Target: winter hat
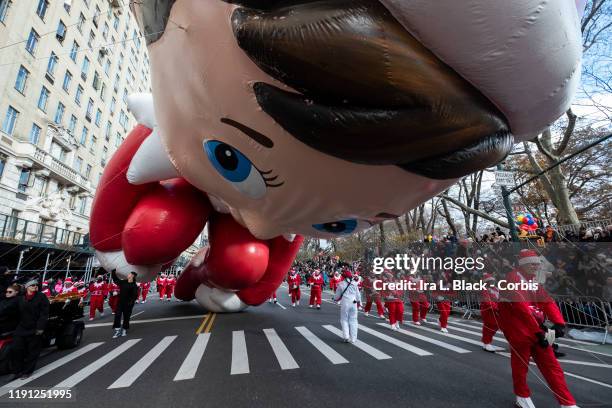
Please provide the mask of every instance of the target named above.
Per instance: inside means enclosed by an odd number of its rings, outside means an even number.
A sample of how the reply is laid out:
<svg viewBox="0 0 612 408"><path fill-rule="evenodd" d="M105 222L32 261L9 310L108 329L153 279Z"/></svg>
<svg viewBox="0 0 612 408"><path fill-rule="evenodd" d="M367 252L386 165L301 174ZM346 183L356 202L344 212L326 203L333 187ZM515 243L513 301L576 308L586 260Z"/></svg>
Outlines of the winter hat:
<svg viewBox="0 0 612 408"><path fill-rule="evenodd" d="M72 278L66 278L64 282L64 284L70 283L71 284L73 283L71 279Z"/></svg>
<svg viewBox="0 0 612 408"><path fill-rule="evenodd" d="M353 275L351 271L348 269L344 269L342 272L342 276L345 278L350 279L352 279Z"/></svg>
<svg viewBox="0 0 612 408"><path fill-rule="evenodd" d="M38 281L36 279L32 279L28 281L27 281L25 285L26 288L32 286L36 286L38 285Z"/></svg>
<svg viewBox="0 0 612 408"><path fill-rule="evenodd" d="M495 279L493 275L489 273L484 273L483 278L484 281L494 281Z"/></svg>
<svg viewBox="0 0 612 408"><path fill-rule="evenodd" d="M521 266L529 264L540 264L541 262L540 258L536 251L524 249L520 251L519 256L519 265Z"/></svg>

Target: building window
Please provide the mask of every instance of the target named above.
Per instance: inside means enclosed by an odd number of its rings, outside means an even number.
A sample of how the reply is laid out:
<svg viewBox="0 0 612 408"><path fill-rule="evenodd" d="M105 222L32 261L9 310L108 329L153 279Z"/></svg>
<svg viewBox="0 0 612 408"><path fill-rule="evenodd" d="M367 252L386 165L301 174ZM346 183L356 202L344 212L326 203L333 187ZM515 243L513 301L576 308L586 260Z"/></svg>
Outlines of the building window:
<svg viewBox="0 0 612 408"><path fill-rule="evenodd" d="M90 151L93 153L95 150L97 143L97 138L94 136L93 135L90 141Z"/></svg>
<svg viewBox="0 0 612 408"><path fill-rule="evenodd" d="M26 83L29 75L29 71L24 67L20 66L17 76L15 84L15 89L21 93L23 94L25 90Z"/></svg>
<svg viewBox="0 0 612 408"><path fill-rule="evenodd" d="M15 128L19 113L16 109L9 105L2 127L2 131L8 135L12 135Z"/></svg>
<svg viewBox="0 0 612 408"><path fill-rule="evenodd" d="M46 73L52 77L54 76L54 71L56 67L58 62L58 58L56 54L52 51L48 61L47 69Z"/></svg>
<svg viewBox="0 0 612 408"><path fill-rule="evenodd" d="M79 209L79 213L83 215L84 215L87 207L87 203L88 201L87 197L82 197L81 200Z"/></svg>
<svg viewBox="0 0 612 408"><path fill-rule="evenodd" d="M114 16L113 25L114 29L118 32L119 31L118 26L119 28L119 19L118 15L115 14Z"/></svg>
<svg viewBox="0 0 612 408"><path fill-rule="evenodd" d="M83 160L82 158L77 156L74 161L73 167L79 174L81 171Z"/></svg>
<svg viewBox="0 0 612 408"><path fill-rule="evenodd" d="M82 33L83 26L85 21L85 16L82 14L84 13L80 13L77 25L77 29Z"/></svg>
<svg viewBox="0 0 612 408"><path fill-rule="evenodd" d="M103 167L106 163L106 161L108 153L108 148L105 146L104 145L101 159L101 164Z"/></svg>
<svg viewBox="0 0 612 408"><path fill-rule="evenodd" d="M118 91L119 86L120 78L119 74L116 74L114 84L113 83L114 92L117 93Z"/></svg>
<svg viewBox="0 0 612 408"><path fill-rule="evenodd" d="M51 146L51 156L62 162L65 162L67 154L67 151L60 145L54 141L52 141Z"/></svg>
<svg viewBox="0 0 612 408"><path fill-rule="evenodd" d="M75 103L79 106L81 106L81 98L84 90L82 86L80 85L78 85L77 90L75 96Z"/></svg>
<svg viewBox="0 0 612 408"><path fill-rule="evenodd" d="M91 121L94 107L94 103L93 99L90 98L87 105L86 114L86 119L90 121Z"/></svg>
<svg viewBox="0 0 612 408"><path fill-rule="evenodd" d="M117 147L118 148L121 144L123 140L121 135L118 131L116 134L115 147Z"/></svg>
<svg viewBox="0 0 612 408"><path fill-rule="evenodd" d="M79 51L80 46L79 45L76 41L73 41L72 47L70 53L70 58L76 63L77 54Z"/></svg>
<svg viewBox="0 0 612 408"><path fill-rule="evenodd" d="M31 172L30 169L26 168L22 168L21 171L18 186L18 190L22 192L25 192L28 186L28 184Z"/></svg>
<svg viewBox="0 0 612 408"><path fill-rule="evenodd" d="M64 91L69 92L69 88L71 83L72 78L72 74L67 70L66 71L62 87Z"/></svg>
<svg viewBox="0 0 612 408"><path fill-rule="evenodd" d="M95 90L98 90L100 87L101 82L100 77L97 71L95 71L93 80L92 85Z"/></svg>
<svg viewBox="0 0 612 408"><path fill-rule="evenodd" d="M123 102L127 104L128 91L127 88L124 88L122 98Z"/></svg>
<svg viewBox="0 0 612 408"><path fill-rule="evenodd" d="M86 167L85 175L86 179L89 179L91 173L92 167L90 164L87 164Z"/></svg>
<svg viewBox="0 0 612 408"><path fill-rule="evenodd" d="M67 31L67 27L66 26L61 19L58 24L57 30L56 33L56 37L60 43L63 43L64 39L65 39Z"/></svg>
<svg viewBox="0 0 612 408"><path fill-rule="evenodd" d="M48 0L38 0L38 5L36 10L36 14L44 21L44 18L46 14L49 3Z"/></svg>
<svg viewBox="0 0 612 408"><path fill-rule="evenodd" d="M58 104L54 118L54 122L59 125L63 124L62 123L65 110L65 105L60 102L58 102Z"/></svg>
<svg viewBox="0 0 612 408"><path fill-rule="evenodd" d="M112 124L109 120L106 125L105 134L105 140L108 141L110 140L110 136Z"/></svg>
<svg viewBox="0 0 612 408"><path fill-rule="evenodd" d="M71 6L71 1L73 0L64 0L64 8L67 13L70 14Z"/></svg>
<svg viewBox="0 0 612 408"><path fill-rule="evenodd" d="M90 0L83 0L83 2L86 6L88 9L90 6Z"/></svg>
<svg viewBox="0 0 612 408"><path fill-rule="evenodd" d="M87 73L89 68L90 62L90 60L86 57L84 57L81 69L81 76L85 81L87 78Z"/></svg>
<svg viewBox="0 0 612 408"><path fill-rule="evenodd" d="M105 40L106 40L108 35L109 27L108 23L105 22L103 28L102 35Z"/></svg>
<svg viewBox="0 0 612 408"><path fill-rule="evenodd" d="M77 122L77 120L76 116L73 115L72 114L69 122L68 131L71 135L74 135L75 130Z"/></svg>
<svg viewBox="0 0 612 408"><path fill-rule="evenodd" d="M31 144L37 145L40 139L41 130L43 130L37 124L33 123L30 134L30 138L29 139Z"/></svg>
<svg viewBox="0 0 612 408"><path fill-rule="evenodd" d="M100 17L101 12L100 8L96 5L95 9L95 13L93 17L93 23L97 29L98 26L99 20L99 15Z"/></svg>
<svg viewBox="0 0 612 408"><path fill-rule="evenodd" d="M102 83L100 93L100 97L103 102L105 101L106 95L106 87L104 83Z"/></svg>
<svg viewBox="0 0 612 408"><path fill-rule="evenodd" d="M38 102L38 107L41 111L46 112L47 104L49 96L49 91L46 87L42 86Z"/></svg>
<svg viewBox="0 0 612 408"><path fill-rule="evenodd" d="M94 34L93 30L90 30L88 42L88 47L89 49L93 49L94 45L95 37L95 32Z"/></svg>
<svg viewBox="0 0 612 408"><path fill-rule="evenodd" d="M104 68L105 73L108 77L109 73L111 64L110 59L108 59L105 61Z"/></svg>
<svg viewBox="0 0 612 408"><path fill-rule="evenodd" d="M83 126L80 143L82 144L80 145L86 146L86 143L88 135L88 128L85 126Z"/></svg>
<svg viewBox="0 0 612 408"><path fill-rule="evenodd" d="M39 41L39 36L37 32L33 29L31 29L28 39L26 43L26 50L32 55L34 55Z"/></svg>
<svg viewBox="0 0 612 408"><path fill-rule="evenodd" d="M46 189L47 179L43 177L35 177L34 180L33 187L33 191L36 195L40 196L44 195Z"/></svg>
<svg viewBox="0 0 612 408"><path fill-rule="evenodd" d="M7 158L8 157L4 155L0 155L0 180L1 178L6 164Z"/></svg>
<svg viewBox="0 0 612 408"><path fill-rule="evenodd" d="M10 6L11 2L11 0L0 0L0 22L4 22L8 13L8 10Z"/></svg>
<svg viewBox="0 0 612 408"><path fill-rule="evenodd" d="M96 126L100 127L101 119L102 115L102 111L99 109L97 109L95 118L95 122Z"/></svg>
<svg viewBox="0 0 612 408"><path fill-rule="evenodd" d="M115 114L114 113L116 106L116 100L113 96L111 99L110 108L110 112L111 116Z"/></svg>

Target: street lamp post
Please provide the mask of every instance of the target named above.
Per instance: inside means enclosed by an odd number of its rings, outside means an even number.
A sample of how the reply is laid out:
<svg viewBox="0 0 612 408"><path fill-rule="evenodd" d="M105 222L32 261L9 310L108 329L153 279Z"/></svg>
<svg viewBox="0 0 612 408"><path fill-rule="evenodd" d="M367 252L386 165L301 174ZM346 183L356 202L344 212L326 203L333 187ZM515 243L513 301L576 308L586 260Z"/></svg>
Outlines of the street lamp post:
<svg viewBox="0 0 612 408"><path fill-rule="evenodd" d="M66 274L65 277L64 282L68 277L70 272L70 268L71 256L69 256L67 260Z"/></svg>
<svg viewBox="0 0 612 408"><path fill-rule="evenodd" d="M21 251L20 250L20 254L17 267L16 270L16 276L18 275L20 270L23 259L24 253L28 252L30 248L28 248Z"/></svg>
<svg viewBox="0 0 612 408"><path fill-rule="evenodd" d="M43 283L45 280L48 268L50 257L53 253L54 252L49 252L47 255L42 280Z"/></svg>

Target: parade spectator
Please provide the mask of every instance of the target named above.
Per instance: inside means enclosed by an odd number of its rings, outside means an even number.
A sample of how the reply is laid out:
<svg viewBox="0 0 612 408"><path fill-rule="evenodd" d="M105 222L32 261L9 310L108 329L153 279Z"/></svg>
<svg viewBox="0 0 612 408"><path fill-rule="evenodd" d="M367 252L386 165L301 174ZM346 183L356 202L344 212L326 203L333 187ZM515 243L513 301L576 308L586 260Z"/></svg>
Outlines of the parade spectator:
<svg viewBox="0 0 612 408"><path fill-rule="evenodd" d="M18 296L19 322L13 334L14 379L20 378L23 379L28 378L34 371L42 346L42 335L47 324L49 313L49 301L46 296L38 291L38 280L30 280L25 284L26 290L24 295Z"/></svg>
<svg viewBox="0 0 612 408"><path fill-rule="evenodd" d="M128 273L127 279L120 279L116 274L116 270L113 269L111 273L112 278L119 288L119 296L118 307L115 316L113 325L114 331L113 338L116 338L120 336L126 336L134 304L138 296L138 287L136 283L136 272L132 272Z"/></svg>
<svg viewBox="0 0 612 408"><path fill-rule="evenodd" d="M19 323L19 311L18 296L21 290L21 286L17 284L12 284L5 289L5 298L0 300L0 336L7 333L13 332Z"/></svg>

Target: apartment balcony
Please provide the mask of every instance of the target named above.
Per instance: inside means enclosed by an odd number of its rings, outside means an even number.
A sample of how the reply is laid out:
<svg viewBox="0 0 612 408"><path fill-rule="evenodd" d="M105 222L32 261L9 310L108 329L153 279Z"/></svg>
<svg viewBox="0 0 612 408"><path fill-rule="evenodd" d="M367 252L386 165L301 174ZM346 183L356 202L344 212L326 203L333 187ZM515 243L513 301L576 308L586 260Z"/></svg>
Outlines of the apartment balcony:
<svg viewBox="0 0 612 408"><path fill-rule="evenodd" d="M86 192L92 192L92 187L90 182L72 168L37 146L26 142L16 142L13 146L16 156L22 159L27 167L31 167L33 171L42 170L49 170L50 176L61 181L64 184L71 186L77 187L79 191Z"/></svg>
<svg viewBox="0 0 612 408"><path fill-rule="evenodd" d="M18 244L41 244L47 246L74 247L87 247L89 243L86 234L41 223L19 218L4 214L0 214L0 241Z"/></svg>

